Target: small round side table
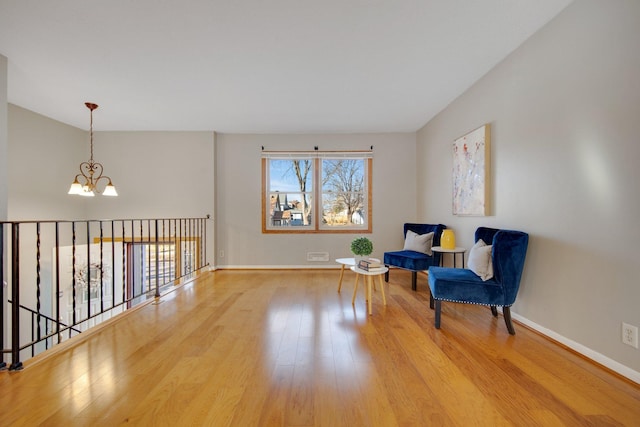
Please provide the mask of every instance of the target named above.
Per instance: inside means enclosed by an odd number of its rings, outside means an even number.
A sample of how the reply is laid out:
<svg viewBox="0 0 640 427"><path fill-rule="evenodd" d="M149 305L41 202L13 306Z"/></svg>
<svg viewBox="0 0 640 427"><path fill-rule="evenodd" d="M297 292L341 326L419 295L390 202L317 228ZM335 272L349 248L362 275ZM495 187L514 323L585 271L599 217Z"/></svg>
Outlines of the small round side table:
<svg viewBox="0 0 640 427"><path fill-rule="evenodd" d="M460 254L462 261L462 268L465 268L464 255L467 249L460 247L456 247L453 249L446 249L439 246L432 246L432 251L441 253L442 254L452 254L453 260L453 267L456 268L456 255ZM442 267L444 256L441 256L440 263Z"/></svg>

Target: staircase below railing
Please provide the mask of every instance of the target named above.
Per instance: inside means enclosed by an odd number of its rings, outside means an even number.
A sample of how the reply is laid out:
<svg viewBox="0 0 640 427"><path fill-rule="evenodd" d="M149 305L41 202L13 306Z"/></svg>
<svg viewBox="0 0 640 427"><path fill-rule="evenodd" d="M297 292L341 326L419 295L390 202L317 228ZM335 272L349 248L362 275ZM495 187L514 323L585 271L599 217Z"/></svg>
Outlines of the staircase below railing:
<svg viewBox="0 0 640 427"><path fill-rule="evenodd" d="M162 291L208 266L206 254L206 228L208 217L200 218L90 220L82 221L0 221L0 319L1 368L7 367L6 354L10 359L9 370L21 370L23 360L36 355L104 321L149 298L158 298Z"/></svg>

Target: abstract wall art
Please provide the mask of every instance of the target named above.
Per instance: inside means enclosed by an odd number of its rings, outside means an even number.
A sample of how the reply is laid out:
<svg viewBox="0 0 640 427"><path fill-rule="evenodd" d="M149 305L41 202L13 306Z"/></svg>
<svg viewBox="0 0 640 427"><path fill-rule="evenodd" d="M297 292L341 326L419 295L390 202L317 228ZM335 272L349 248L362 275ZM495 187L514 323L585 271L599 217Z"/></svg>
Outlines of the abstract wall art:
<svg viewBox="0 0 640 427"><path fill-rule="evenodd" d="M453 214L464 216L484 216L489 215L490 162L490 125L486 124L455 140L453 146Z"/></svg>

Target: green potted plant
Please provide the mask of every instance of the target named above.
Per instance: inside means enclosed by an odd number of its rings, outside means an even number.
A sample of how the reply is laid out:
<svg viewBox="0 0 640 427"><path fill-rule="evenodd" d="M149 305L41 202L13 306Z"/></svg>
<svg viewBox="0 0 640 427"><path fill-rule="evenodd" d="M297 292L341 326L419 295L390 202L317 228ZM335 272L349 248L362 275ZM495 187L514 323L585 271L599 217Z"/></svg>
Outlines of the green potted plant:
<svg viewBox="0 0 640 427"><path fill-rule="evenodd" d="M351 243L351 250L355 257L356 263L361 259L365 259L369 257L369 256L373 251L373 245L371 241L366 237L359 237L354 239Z"/></svg>

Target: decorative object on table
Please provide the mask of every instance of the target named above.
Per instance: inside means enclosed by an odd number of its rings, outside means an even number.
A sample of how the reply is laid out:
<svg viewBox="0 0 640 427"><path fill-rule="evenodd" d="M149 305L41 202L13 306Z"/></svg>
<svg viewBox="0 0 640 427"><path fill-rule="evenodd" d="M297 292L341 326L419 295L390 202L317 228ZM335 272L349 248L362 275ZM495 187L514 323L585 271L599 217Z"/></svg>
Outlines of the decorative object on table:
<svg viewBox="0 0 640 427"><path fill-rule="evenodd" d="M417 272L427 270L431 266L435 266L439 265L441 257L440 253L431 252L431 247L440 245L440 239L442 232L447 227L442 224L431 224L405 223L404 227L405 245L402 251L384 252L384 264L386 267L393 266L412 271L412 288L415 292L417 288ZM385 279L388 283L389 277L388 270L385 274ZM428 251L426 246L418 247L414 245L419 244L428 245Z"/></svg>
<svg viewBox="0 0 640 427"><path fill-rule="evenodd" d="M103 174L103 167L101 163L93 161L93 110L99 108L97 104L87 102L85 104L90 111L90 157L88 162L82 162L79 168L81 173L76 175L70 188L67 194L92 197L97 193L106 196L118 196L117 192L110 178ZM107 182L103 190L99 190L98 185L100 181Z"/></svg>
<svg viewBox="0 0 640 427"><path fill-rule="evenodd" d="M379 261L370 259L363 259L358 262L357 266L359 269L372 272L377 271L383 271L384 267Z"/></svg>
<svg viewBox="0 0 640 427"><path fill-rule="evenodd" d="M360 260L365 259L373 252L373 245L371 241L366 237L359 237L354 239L351 243L351 251L354 255L355 260L357 264Z"/></svg>
<svg viewBox="0 0 640 427"><path fill-rule="evenodd" d="M489 215L490 162L490 125L486 124L453 141L453 215L484 216Z"/></svg>
<svg viewBox="0 0 640 427"><path fill-rule="evenodd" d="M518 292L526 255L528 243L528 234L520 231L495 229L483 227L479 227L475 233L476 246L470 251L469 260L469 269L462 269L439 267L429 267L428 280L431 292L431 308L435 308L435 328L440 329L441 309L442 301L485 305L490 307L493 316L498 316L497 307L502 307L503 315L509 334L514 335L515 331L511 320L510 307L515 301Z"/></svg>
<svg viewBox="0 0 640 427"><path fill-rule="evenodd" d="M446 229L442 231L440 246L445 249L455 249L456 245L455 235L452 229Z"/></svg>

